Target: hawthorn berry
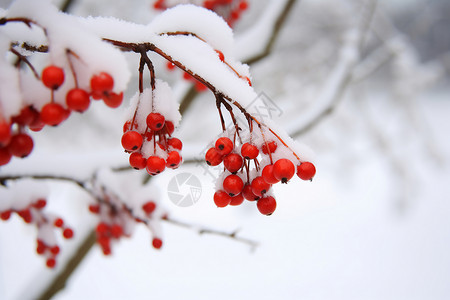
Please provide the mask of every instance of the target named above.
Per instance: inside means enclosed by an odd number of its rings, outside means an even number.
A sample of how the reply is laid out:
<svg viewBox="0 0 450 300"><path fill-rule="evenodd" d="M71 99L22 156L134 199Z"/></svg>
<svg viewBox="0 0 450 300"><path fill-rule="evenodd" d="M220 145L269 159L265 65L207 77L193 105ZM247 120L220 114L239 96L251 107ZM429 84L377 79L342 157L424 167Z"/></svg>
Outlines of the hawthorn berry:
<svg viewBox="0 0 450 300"><path fill-rule="evenodd" d="M123 235L123 230L122 226L121 226L117 224L113 224L111 227L111 234L113 237L117 239L118 238Z"/></svg>
<svg viewBox="0 0 450 300"><path fill-rule="evenodd" d="M0 146L6 146L9 142L11 138L11 126L8 122L4 121L0 121Z"/></svg>
<svg viewBox="0 0 450 300"><path fill-rule="evenodd" d="M276 151L277 147L277 143L274 141L269 141L271 142L264 143L262 146L262 152L265 154L274 153Z"/></svg>
<svg viewBox="0 0 450 300"><path fill-rule="evenodd" d="M33 123L34 120L38 117L39 113L31 106L26 106L21 109L21 110L19 114L12 117L11 121L20 125L28 126Z"/></svg>
<svg viewBox="0 0 450 300"><path fill-rule="evenodd" d="M172 149L182 150L182 141L177 138L173 137L167 140L168 146L174 148ZM166 126L168 124L169 122L166 122Z"/></svg>
<svg viewBox="0 0 450 300"><path fill-rule="evenodd" d="M304 162L297 166L297 176L303 180L312 180L316 172L316 168L315 168L314 164L313 164L309 162Z"/></svg>
<svg viewBox="0 0 450 300"><path fill-rule="evenodd" d="M152 242L152 246L156 249L160 249L162 246L162 240L158 238L153 238Z"/></svg>
<svg viewBox="0 0 450 300"><path fill-rule="evenodd" d="M232 197L241 193L243 189L244 185L243 181L238 175L232 174L226 177L223 182L223 189Z"/></svg>
<svg viewBox="0 0 450 300"><path fill-rule="evenodd" d="M33 206L38 209L42 209L46 206L47 202L45 199L38 199L38 200L34 202Z"/></svg>
<svg viewBox="0 0 450 300"><path fill-rule="evenodd" d="M166 163L164 159L160 157L156 156L150 156L147 160L147 165L146 169L149 174L152 175L156 175L164 171Z"/></svg>
<svg viewBox="0 0 450 300"><path fill-rule="evenodd" d="M143 138L141 134L139 132L135 131L131 130L133 131L128 131L123 134L121 141L123 148L128 151L134 151L138 149L142 146L143 142Z"/></svg>
<svg viewBox="0 0 450 300"><path fill-rule="evenodd" d="M281 180L282 183L286 183L294 176L295 172L295 168L294 164L290 160L283 158L276 161L273 166L273 174L276 179Z"/></svg>
<svg viewBox="0 0 450 300"><path fill-rule="evenodd" d="M150 129L154 131L158 131L162 129L165 123L165 117L159 113L151 112L147 117L146 121L147 125Z"/></svg>
<svg viewBox="0 0 450 300"><path fill-rule="evenodd" d="M264 197L258 200L257 205L257 207L261 214L267 215L268 216L272 214L275 211L276 207L276 202L275 198L271 196L266 196L268 197Z"/></svg>
<svg viewBox="0 0 450 300"><path fill-rule="evenodd" d="M101 222L97 225L96 229L96 233L101 236L107 236L109 231L109 227L106 223L102 222Z"/></svg>
<svg viewBox="0 0 450 300"><path fill-rule="evenodd" d="M9 163L12 157L12 155L8 149L8 148L5 147L3 148L0 147L0 166L1 166L5 165Z"/></svg>
<svg viewBox="0 0 450 300"><path fill-rule="evenodd" d="M243 157L236 153L230 153L224 157L223 162L226 169L232 173L235 173L241 169L243 165Z"/></svg>
<svg viewBox="0 0 450 300"><path fill-rule="evenodd" d="M42 107L42 109L40 115L40 119L44 124L52 126L56 126L66 119L66 113L67 113L63 106L57 103L51 102L46 104Z"/></svg>
<svg viewBox="0 0 450 300"><path fill-rule="evenodd" d="M62 68L52 65L50 65L43 69L41 76L42 81L45 86L51 89L55 90L57 89L63 84L64 80L64 72Z"/></svg>
<svg viewBox="0 0 450 300"><path fill-rule="evenodd" d="M65 228L63 232L63 237L66 239L70 239L72 238L74 234L72 229L70 228Z"/></svg>
<svg viewBox="0 0 450 300"><path fill-rule="evenodd" d="M231 197L231 201L230 201L229 205L233 206L237 206L242 204L244 200L244 198L242 194L241 194Z"/></svg>
<svg viewBox="0 0 450 300"><path fill-rule="evenodd" d="M175 127L172 121L165 120L165 124L164 127L169 135L169 136L172 135L175 129Z"/></svg>
<svg viewBox="0 0 450 300"><path fill-rule="evenodd" d="M262 176L267 183L271 184L275 184L279 182L280 180L275 177L273 172L274 168L274 166L272 165L267 165L263 168L262 172Z"/></svg>
<svg viewBox="0 0 450 300"><path fill-rule="evenodd" d="M17 214L23 219L25 223L31 223L33 218L32 217L31 211L28 209L24 209L17 212Z"/></svg>
<svg viewBox="0 0 450 300"><path fill-rule="evenodd" d="M53 258L48 258L46 262L46 266L49 268L54 268L56 265L56 260Z"/></svg>
<svg viewBox="0 0 450 300"><path fill-rule="evenodd" d="M232 141L227 137L221 137L216 141L215 146L215 148L220 155L225 156L223 155L228 155L232 151L234 146Z"/></svg>
<svg viewBox="0 0 450 300"><path fill-rule="evenodd" d="M166 160L166 166L169 168L176 169L180 164L182 159L178 151L170 151Z"/></svg>
<svg viewBox="0 0 450 300"><path fill-rule="evenodd" d="M270 189L271 185L265 181L263 177L262 176L258 176L253 179L251 183L252 192L257 196L261 197Z"/></svg>
<svg viewBox="0 0 450 300"><path fill-rule="evenodd" d="M94 94L103 94L103 93L112 91L112 90L114 86L114 81L112 77L112 76L105 72L102 72L96 75L95 75L91 78L90 83L91 89Z"/></svg>
<svg viewBox="0 0 450 300"><path fill-rule="evenodd" d="M260 197L254 194L252 190L251 184L247 183L244 186L244 187L241 194L242 194L245 199L249 201L254 201L259 199Z"/></svg>
<svg viewBox="0 0 450 300"><path fill-rule="evenodd" d="M11 214L11 210L5 210L7 211L0 212L0 219L4 220L2 221L6 221L10 218Z"/></svg>
<svg viewBox="0 0 450 300"><path fill-rule="evenodd" d="M217 207L225 207L230 204L232 197L226 192L222 190L218 190L220 191L216 191L213 198L215 203Z"/></svg>
<svg viewBox="0 0 450 300"><path fill-rule="evenodd" d="M19 133L12 136L10 143L8 147L9 152L14 156L23 158L29 155L31 152L33 148L33 142L32 138L28 135L24 133Z"/></svg>
<svg viewBox="0 0 450 300"><path fill-rule="evenodd" d="M50 248L50 252L55 255L59 254L60 250L59 246L57 245L54 246Z"/></svg>
<svg viewBox="0 0 450 300"><path fill-rule="evenodd" d="M119 107L122 103L123 99L123 92L119 93L119 94L111 92L106 93L108 94L103 95L103 100L105 104L106 105L111 108L115 108Z"/></svg>
<svg viewBox="0 0 450 300"><path fill-rule="evenodd" d="M54 226L57 227L62 228L64 224L64 222L61 218L57 218L54 222Z"/></svg>
<svg viewBox="0 0 450 300"><path fill-rule="evenodd" d="M241 153L244 158L249 159L254 159L259 155L259 151L257 147L255 145L248 143L244 143L241 148Z"/></svg>
<svg viewBox="0 0 450 300"><path fill-rule="evenodd" d="M153 201L149 201L145 203L142 206L143 211L147 214L149 215L150 214L156 209L156 205Z"/></svg>
<svg viewBox="0 0 450 300"><path fill-rule="evenodd" d="M88 206L88 208L91 213L98 214L100 211L100 206L98 205L92 205L92 204Z"/></svg>
<svg viewBox="0 0 450 300"><path fill-rule="evenodd" d="M36 250L37 254L41 255L42 254L44 253L47 248L47 247L44 242L38 239L37 242Z"/></svg>
<svg viewBox="0 0 450 300"><path fill-rule="evenodd" d="M223 156L219 154L217 150L213 147L206 152L205 157L206 163L211 166L216 166L220 164L223 160Z"/></svg>
<svg viewBox="0 0 450 300"><path fill-rule="evenodd" d="M69 109L76 111L81 113L85 111L89 108L90 104L90 97L88 93L85 90L77 88L74 88L69 91L66 96L66 103Z"/></svg>
<svg viewBox="0 0 450 300"><path fill-rule="evenodd" d="M130 154L129 159L130 166L134 168L135 169L140 170L146 168L147 164L147 161L140 152L134 152Z"/></svg>

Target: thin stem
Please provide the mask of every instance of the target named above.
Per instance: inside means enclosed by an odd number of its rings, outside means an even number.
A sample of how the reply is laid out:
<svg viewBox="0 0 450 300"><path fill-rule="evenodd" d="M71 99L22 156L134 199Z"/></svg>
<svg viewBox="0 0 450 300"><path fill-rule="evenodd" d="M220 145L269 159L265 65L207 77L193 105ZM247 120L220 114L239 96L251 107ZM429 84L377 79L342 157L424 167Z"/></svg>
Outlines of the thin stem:
<svg viewBox="0 0 450 300"><path fill-rule="evenodd" d="M18 57L18 63L20 64L21 60L22 61L29 66L35 77L39 80L40 78L39 74L37 72L34 67L29 61L26 57L19 53L18 51L11 47L10 50L10 51Z"/></svg>

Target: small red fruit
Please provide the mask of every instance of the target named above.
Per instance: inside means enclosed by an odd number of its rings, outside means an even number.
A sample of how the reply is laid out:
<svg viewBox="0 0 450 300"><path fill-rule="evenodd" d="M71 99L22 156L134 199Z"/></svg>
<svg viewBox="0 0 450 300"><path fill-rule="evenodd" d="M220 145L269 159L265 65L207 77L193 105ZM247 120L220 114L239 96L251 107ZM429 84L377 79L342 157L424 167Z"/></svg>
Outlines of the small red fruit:
<svg viewBox="0 0 450 300"><path fill-rule="evenodd" d="M232 174L231 174L224 179L223 184L223 189L232 197L241 193L243 189L244 185L243 181L238 175Z"/></svg>
<svg viewBox="0 0 450 300"><path fill-rule="evenodd" d="M129 159L130 166L134 168L135 169L140 170L146 168L147 164L147 161L140 152L134 152L130 154Z"/></svg>
<svg viewBox="0 0 450 300"><path fill-rule="evenodd" d="M166 163L164 159L157 156L150 156L147 160L147 165L146 169L149 174L152 175L156 175L164 171Z"/></svg>
<svg viewBox="0 0 450 300"><path fill-rule="evenodd" d="M123 230L122 226L121 226L117 224L113 224L111 227L111 235L115 238L117 239L118 238L123 235Z"/></svg>
<svg viewBox="0 0 450 300"><path fill-rule="evenodd" d="M156 204L152 201L149 201L142 205L142 207L143 211L147 214L151 214L156 208Z"/></svg>
<svg viewBox="0 0 450 300"><path fill-rule="evenodd" d="M230 205L233 206L237 206L242 204L244 200L244 198L242 194L239 194L239 195L232 197L231 198Z"/></svg>
<svg viewBox="0 0 450 300"><path fill-rule="evenodd" d="M50 102L43 106L40 115L41 120L44 124L52 126L56 126L66 119L66 111L64 107L58 103Z"/></svg>
<svg viewBox="0 0 450 300"><path fill-rule="evenodd" d="M0 121L0 146L5 146L10 142L11 136L11 126L8 122L2 121Z"/></svg>
<svg viewBox="0 0 450 300"><path fill-rule="evenodd" d="M69 109L76 111L81 113L85 111L89 108L90 104L90 97L88 93L85 90L77 88L74 88L69 91L66 96L66 103Z"/></svg>
<svg viewBox="0 0 450 300"><path fill-rule="evenodd" d="M275 210L276 208L276 202L275 198L271 196L266 196L268 197L264 197L258 200L257 205L258 210L264 215L270 216Z"/></svg>
<svg viewBox="0 0 450 300"><path fill-rule="evenodd" d="M169 136L172 135L175 129L175 127L172 121L165 120L165 124L164 127L169 135Z"/></svg>
<svg viewBox="0 0 450 300"><path fill-rule="evenodd" d="M280 180L275 177L273 173L274 167L273 165L268 165L264 167L262 171L262 176L267 183L271 184L275 184L279 182Z"/></svg>
<svg viewBox="0 0 450 300"><path fill-rule="evenodd" d="M46 262L46 266L49 268L54 268L56 265L56 260L53 258L48 258Z"/></svg>
<svg viewBox="0 0 450 300"><path fill-rule="evenodd" d="M114 86L114 80L111 75L105 72L101 72L100 74L96 75L95 75L91 78L90 85L93 92L98 93L102 93L112 91L112 90Z"/></svg>
<svg viewBox="0 0 450 300"><path fill-rule="evenodd" d="M26 106L21 109L20 114L15 116L11 118L12 123L16 123L22 125L26 125L28 126L33 123L34 120L38 117L39 113L31 106Z"/></svg>
<svg viewBox="0 0 450 300"><path fill-rule="evenodd" d="M232 173L235 173L241 169L243 165L243 157L236 153L231 153L226 156L225 156L223 160L225 168Z"/></svg>
<svg viewBox="0 0 450 300"><path fill-rule="evenodd" d="M297 166L297 176L303 180L313 180L311 179L315 176L316 170L315 165L309 162L304 162Z"/></svg>
<svg viewBox="0 0 450 300"><path fill-rule="evenodd" d="M230 204L232 197L226 192L222 190L218 190L220 191L216 191L214 195L214 203L215 203L217 207L225 207Z"/></svg>
<svg viewBox="0 0 450 300"><path fill-rule="evenodd" d="M9 163L12 157L12 155L8 149L9 148L0 148L0 166L1 166L5 165Z"/></svg>
<svg viewBox="0 0 450 300"><path fill-rule="evenodd" d="M100 206L98 205L92 205L92 204L88 206L90 212L96 214L98 214L100 211Z"/></svg>
<svg viewBox="0 0 450 300"><path fill-rule="evenodd" d="M256 146L249 143L245 143L242 145L241 152L242 156L247 159L254 159L258 156L259 152L258 148Z"/></svg>
<svg viewBox="0 0 450 300"><path fill-rule="evenodd" d="M173 138L168 139L168 146L178 150L182 150L182 144L181 140L177 139L179 138L171 137ZM169 122L166 122L166 126L167 124Z"/></svg>
<svg viewBox="0 0 450 300"><path fill-rule="evenodd" d="M153 112L147 116L146 122L148 127L153 131L158 131L162 129L165 124L165 118L162 114Z"/></svg>
<svg viewBox="0 0 450 300"><path fill-rule="evenodd" d="M281 180L282 183L286 183L294 176L295 172L295 168L294 164L290 160L283 158L284 159L280 159L274 163L273 168L273 174L276 179Z"/></svg>
<svg viewBox="0 0 450 300"><path fill-rule="evenodd" d="M160 249L162 246L162 240L158 238L153 238L152 242L152 246L156 249Z"/></svg>
<svg viewBox="0 0 450 300"><path fill-rule="evenodd" d="M54 246L50 248L50 252L55 255L59 254L60 250L59 246L57 245Z"/></svg>
<svg viewBox="0 0 450 300"><path fill-rule="evenodd" d="M169 168L176 169L180 165L182 158L178 151L170 151L168 154L168 156L166 162L166 166Z"/></svg>
<svg viewBox="0 0 450 300"><path fill-rule="evenodd" d="M72 238L74 234L72 229L70 228L65 228L63 232L63 237L67 239L71 239Z"/></svg>
<svg viewBox="0 0 450 300"><path fill-rule="evenodd" d="M32 138L28 135L24 133L19 133L12 136L10 143L8 147L9 152L14 156L23 158L29 155L31 152L33 148L33 142Z"/></svg>
<svg viewBox="0 0 450 300"><path fill-rule="evenodd" d="M220 155L228 155L232 151L234 146L232 141L227 137L221 137L216 141L215 146L215 148Z"/></svg>
<svg viewBox="0 0 450 300"><path fill-rule="evenodd" d="M210 166L215 166L219 165L222 161L223 160L223 156L219 154L215 148L213 148L215 147L211 148L206 152L205 157L206 163Z"/></svg>
<svg viewBox="0 0 450 300"><path fill-rule="evenodd" d="M136 131L127 131L127 132L123 134L121 141L123 148L128 151L134 151L138 149L142 146L143 140L143 138L141 134Z"/></svg>
<svg viewBox="0 0 450 300"><path fill-rule="evenodd" d="M62 68L55 66L51 65L43 69L41 76L43 84L47 87L55 90L57 89L63 84L64 80L64 72Z"/></svg>
<svg viewBox="0 0 450 300"><path fill-rule="evenodd" d="M265 181L263 177L262 176L258 176L253 179L251 183L252 192L257 196L261 197L270 189L271 185Z"/></svg>
<svg viewBox="0 0 450 300"><path fill-rule="evenodd" d="M29 209L24 209L17 212L17 214L23 219L25 223L31 223L32 219L32 215Z"/></svg>
<svg viewBox="0 0 450 300"><path fill-rule="evenodd" d="M10 218L11 214L11 210L7 210L0 213L0 219L4 221L6 221Z"/></svg>
<svg viewBox="0 0 450 300"><path fill-rule="evenodd" d="M247 200L250 201L254 201L260 199L260 197L254 194L252 190L251 184L247 183L244 186L242 193L243 197Z"/></svg>
<svg viewBox="0 0 450 300"><path fill-rule="evenodd" d="M61 218L57 218L54 222L54 226L57 227L61 228L62 226L63 228L64 222Z"/></svg>
<svg viewBox="0 0 450 300"><path fill-rule="evenodd" d="M274 141L269 141L271 142L264 143L262 146L262 152L265 154L274 153L276 151L277 147L277 143Z"/></svg>
<svg viewBox="0 0 450 300"><path fill-rule="evenodd" d="M105 104L106 105L111 108L115 108L119 107L122 103L123 99L123 92L119 93L119 94L111 92L108 92L107 94L102 97Z"/></svg>
<svg viewBox="0 0 450 300"><path fill-rule="evenodd" d="M42 209L46 206L47 202L46 200L41 198L34 202L33 206L38 209Z"/></svg>

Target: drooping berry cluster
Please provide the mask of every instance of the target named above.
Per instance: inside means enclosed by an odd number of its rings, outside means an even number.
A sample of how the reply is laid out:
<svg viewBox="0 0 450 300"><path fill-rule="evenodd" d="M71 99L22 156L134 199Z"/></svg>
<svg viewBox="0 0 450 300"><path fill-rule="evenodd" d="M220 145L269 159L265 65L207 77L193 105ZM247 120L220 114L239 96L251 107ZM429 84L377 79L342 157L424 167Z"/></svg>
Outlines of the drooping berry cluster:
<svg viewBox="0 0 450 300"><path fill-rule="evenodd" d="M311 180L315 174L315 166L310 162L301 162L286 154L285 150L278 148L285 148L282 143L278 143L275 137L266 132L258 138L254 133L249 140L238 144L236 141L236 134L234 134L233 141L228 137L224 136L217 139L214 146L208 149L205 155L205 159L208 165L213 166L217 166L223 163L224 171L218 182L217 189L214 195L214 202L219 207L234 206L242 204L245 199L249 201L256 201L258 210L265 215L270 215L276 210L276 201L271 192L272 185L279 183L286 183L297 173L298 177L304 180ZM260 138L265 136L270 136L270 139ZM253 161L254 168L250 169Z"/></svg>
<svg viewBox="0 0 450 300"><path fill-rule="evenodd" d="M218 14L223 17L230 27L233 27L236 21L238 21L241 16L243 12L247 10L249 5L246 0L191 0L190 3L203 7L216 12ZM153 9L164 10L174 6L181 3L186 3L186 1L156 0L153 4Z"/></svg>
<svg viewBox="0 0 450 300"><path fill-rule="evenodd" d="M67 119L73 111L81 113L89 109L91 96L95 100L103 99L106 105L113 108L117 107L122 103L123 93L117 94L112 91L114 86L114 80L109 74L102 72L91 77L89 90L79 88L76 79L73 88L69 89L65 98L65 103L60 103L55 100L54 94L63 84L65 80L65 73L63 69L54 65L49 65L43 69L40 79L44 86L50 90L49 101L40 107L33 104L24 106L17 115L8 118L0 114L0 166L8 164L13 156L21 158L27 157L32 151L34 146L32 137L26 131L26 127L33 131L40 131L46 126L57 126Z"/></svg>
<svg viewBox="0 0 450 300"><path fill-rule="evenodd" d="M182 161L181 151L183 146L180 140L172 136L180 117L176 103L172 102L170 87L164 82L157 80L155 90L147 89L134 97L132 107L132 117L128 118L124 125L122 139L122 145L126 152L130 153L129 162L132 167L139 170L144 168L151 175L156 175L161 173L167 168L174 169L178 168Z"/></svg>
<svg viewBox="0 0 450 300"><path fill-rule="evenodd" d="M7 221L15 212L26 224L34 224L38 230L36 253L42 256L46 259L46 266L53 269L56 265L57 257L60 252L60 248L57 243L57 240L55 236L54 229L57 228L62 231L62 236L66 239L71 239L74 235L73 230L64 223L63 219L46 213L43 210L47 203L46 198L38 198L33 200L26 206L19 209L9 208L0 212L0 220Z"/></svg>

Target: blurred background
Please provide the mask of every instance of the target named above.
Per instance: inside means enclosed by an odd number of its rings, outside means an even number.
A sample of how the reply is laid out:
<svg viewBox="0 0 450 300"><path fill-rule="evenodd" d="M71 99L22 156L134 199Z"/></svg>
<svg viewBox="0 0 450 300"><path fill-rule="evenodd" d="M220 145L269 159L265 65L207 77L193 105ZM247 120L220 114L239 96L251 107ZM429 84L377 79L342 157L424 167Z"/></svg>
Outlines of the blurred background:
<svg viewBox="0 0 450 300"><path fill-rule="evenodd" d="M184 80L181 71L169 71L164 61L152 56L158 76L171 83L180 102L186 105L181 124L174 134L186 144L185 164L174 172L166 172L150 181L159 188L159 200L174 218L193 225L193 229L162 223L164 246L159 252L150 246L151 238L147 228L138 226L133 236L114 245L113 256L105 257L97 246L92 247L67 281L67 286L52 299L411 299L448 299L450 295L450 229L449 176L450 142L447 135L450 125L449 79L450 57L450 2L445 0L313 1L285 1L253 0L233 24L235 39L235 55L249 64L254 89L268 98L278 112L271 117L298 141L314 150L317 175L311 183L293 179L288 185L274 186L278 205L276 212L270 217L261 216L252 203L220 209L213 206L214 178L199 162L206 147L221 131L212 93L197 91L191 81ZM29 158L9 164L0 174L20 174L61 169L61 163L69 171L76 163L77 173L88 175L97 168L126 166L128 158L118 144L121 134L123 110L95 106L82 116L75 116L63 125L33 137L39 146ZM62 269L48 270L35 252L35 231L17 218L0 224L0 299L36 299ZM48 207L64 216L77 232L75 241L62 241L61 268L76 252L83 239L95 225L95 217L87 212L88 196L69 184L48 182L53 187ZM154 1L96 0L73 0L69 2L53 1L57 6L66 8L68 13L81 16L110 16L141 24L148 24L162 10L154 9ZM170 201L167 192L168 183L175 175L184 172L195 174L201 180L202 192L199 201L191 207L178 207ZM198 234L199 227L228 232L236 231L238 236L256 242L257 246L212 234ZM138 57L127 53L130 68L135 74L124 97L128 99L137 91ZM7 8L10 1L0 1L1 8ZM165 1L172 5L184 1Z"/></svg>

